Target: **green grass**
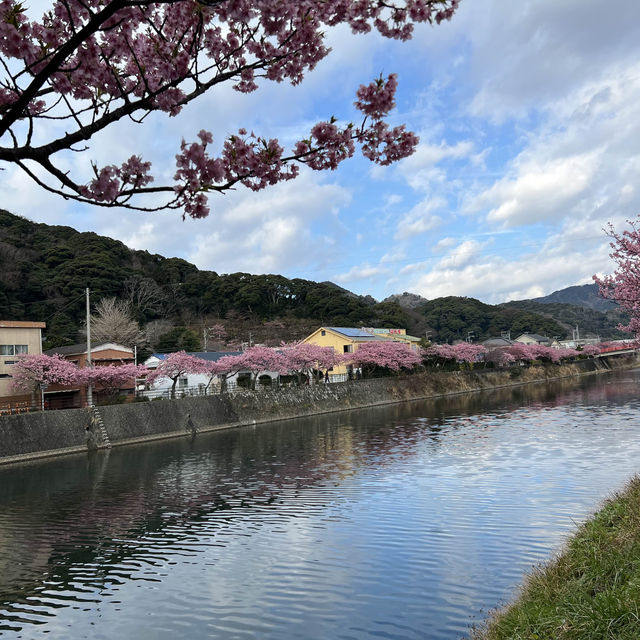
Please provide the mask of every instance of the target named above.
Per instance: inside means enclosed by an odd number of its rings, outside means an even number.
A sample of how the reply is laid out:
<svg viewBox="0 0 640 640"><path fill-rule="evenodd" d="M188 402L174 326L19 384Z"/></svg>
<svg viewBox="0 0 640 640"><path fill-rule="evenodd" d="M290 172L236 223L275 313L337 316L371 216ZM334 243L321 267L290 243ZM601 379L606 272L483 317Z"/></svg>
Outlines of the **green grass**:
<svg viewBox="0 0 640 640"><path fill-rule="evenodd" d="M640 478L636 476L623 491L606 502L601 510L577 531L561 554L547 565L536 569L528 576L516 601L504 609L496 611L486 623L470 635L475 640L640 640Z"/></svg>

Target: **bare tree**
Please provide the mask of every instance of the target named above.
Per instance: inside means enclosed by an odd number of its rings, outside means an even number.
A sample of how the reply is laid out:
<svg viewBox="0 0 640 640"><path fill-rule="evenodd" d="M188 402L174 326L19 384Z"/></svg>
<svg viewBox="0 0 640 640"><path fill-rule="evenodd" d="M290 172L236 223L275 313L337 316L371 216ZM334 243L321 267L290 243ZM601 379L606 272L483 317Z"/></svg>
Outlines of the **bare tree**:
<svg viewBox="0 0 640 640"><path fill-rule="evenodd" d="M138 324L132 317L131 308L128 302L111 297L101 299L96 306L96 314L91 316L91 334L92 340L102 342L113 342L127 346L139 345L145 342L145 337Z"/></svg>
<svg viewBox="0 0 640 640"><path fill-rule="evenodd" d="M171 321L164 319L157 319L146 324L145 330L146 340L149 345L155 349L160 336L172 329L174 325Z"/></svg>
<svg viewBox="0 0 640 640"><path fill-rule="evenodd" d="M125 297L132 310L142 315L149 313L154 314L159 313L166 298L166 296L159 285L151 278L134 277L125 281Z"/></svg>

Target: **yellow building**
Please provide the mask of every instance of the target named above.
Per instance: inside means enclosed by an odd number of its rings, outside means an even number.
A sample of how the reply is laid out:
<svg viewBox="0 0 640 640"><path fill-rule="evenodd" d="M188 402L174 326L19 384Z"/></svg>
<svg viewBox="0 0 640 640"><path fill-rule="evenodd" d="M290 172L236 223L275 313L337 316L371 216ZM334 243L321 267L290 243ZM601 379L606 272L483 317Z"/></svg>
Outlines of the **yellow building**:
<svg viewBox="0 0 640 640"><path fill-rule="evenodd" d="M42 354L42 331L46 326L44 322L15 321L0 321L0 403L23 400L29 396L18 395L11 387L12 378L11 374L12 368L16 361L18 356L22 354Z"/></svg>
<svg viewBox="0 0 640 640"><path fill-rule="evenodd" d="M332 347L337 354L353 353L361 343L380 341L399 341L408 344L414 349L418 349L419 338L407 335L405 329L346 328L342 327L321 327L302 341L324 347ZM330 380L333 382L347 379L349 366L339 365L330 370Z"/></svg>
<svg viewBox="0 0 640 640"><path fill-rule="evenodd" d="M418 351L421 338L420 338L406 334L406 329L388 328L362 328L363 331L384 337L398 342L402 342L409 345L412 349Z"/></svg>

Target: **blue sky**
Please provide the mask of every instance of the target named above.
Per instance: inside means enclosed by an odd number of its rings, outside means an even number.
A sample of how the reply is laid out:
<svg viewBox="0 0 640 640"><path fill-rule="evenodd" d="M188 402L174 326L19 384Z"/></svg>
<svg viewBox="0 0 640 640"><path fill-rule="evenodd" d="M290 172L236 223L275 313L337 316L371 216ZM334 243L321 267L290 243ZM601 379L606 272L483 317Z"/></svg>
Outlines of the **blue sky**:
<svg viewBox="0 0 640 640"><path fill-rule="evenodd" d="M155 173L171 175L181 137L192 141L200 128L210 129L218 142L241 126L288 143L303 136L313 123L333 115L346 122L356 117L353 104L356 88L381 73L396 72L400 78L394 123L405 122L422 140L414 156L385 169L356 156L333 172L303 171L299 179L256 193L241 189L225 196L212 197L209 219L183 222L179 212L145 214L80 206L48 195L11 167L6 170L0 188L2 207L38 222L66 225L116 238L133 248L182 258L219 273L242 271L332 281L355 292L381 298L408 290L430 299L446 295L465 295L493 303L542 295L567 286L591 282L591 275L613 270L603 226L610 220L619 228L640 212L640 3L623 0L464 0L450 24L418 28L411 43L394 43L376 35L354 36L343 28L327 34L333 53L297 87L267 83L255 94L243 95L224 88L187 107L176 119L159 115L141 127L124 124L93 141L87 156L68 159L85 171L91 158L101 164L120 162L136 152L153 161Z"/></svg>

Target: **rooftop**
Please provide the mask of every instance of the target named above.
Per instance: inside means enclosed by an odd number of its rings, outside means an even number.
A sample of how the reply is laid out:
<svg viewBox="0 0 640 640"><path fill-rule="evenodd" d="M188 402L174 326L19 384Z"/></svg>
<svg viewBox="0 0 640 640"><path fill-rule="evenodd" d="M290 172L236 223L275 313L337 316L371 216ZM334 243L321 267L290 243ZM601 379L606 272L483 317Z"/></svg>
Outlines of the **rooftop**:
<svg viewBox="0 0 640 640"><path fill-rule="evenodd" d="M243 353L240 351L233 351L229 352L187 352L187 355L194 356L204 360L211 361L216 361L226 356L233 356L240 355ZM150 357L154 357L160 360L164 360L171 354L167 353L155 353Z"/></svg>
<svg viewBox="0 0 640 640"><path fill-rule="evenodd" d="M24 321L0 320L0 328L27 328L42 329L46 328L46 323L42 322Z"/></svg>
<svg viewBox="0 0 640 640"><path fill-rule="evenodd" d="M53 348L45 351L45 355L74 355L85 354L87 351L87 347L86 342ZM113 343L91 343L91 352L93 353L99 351L109 350L122 351L133 355L133 350L125 346Z"/></svg>

